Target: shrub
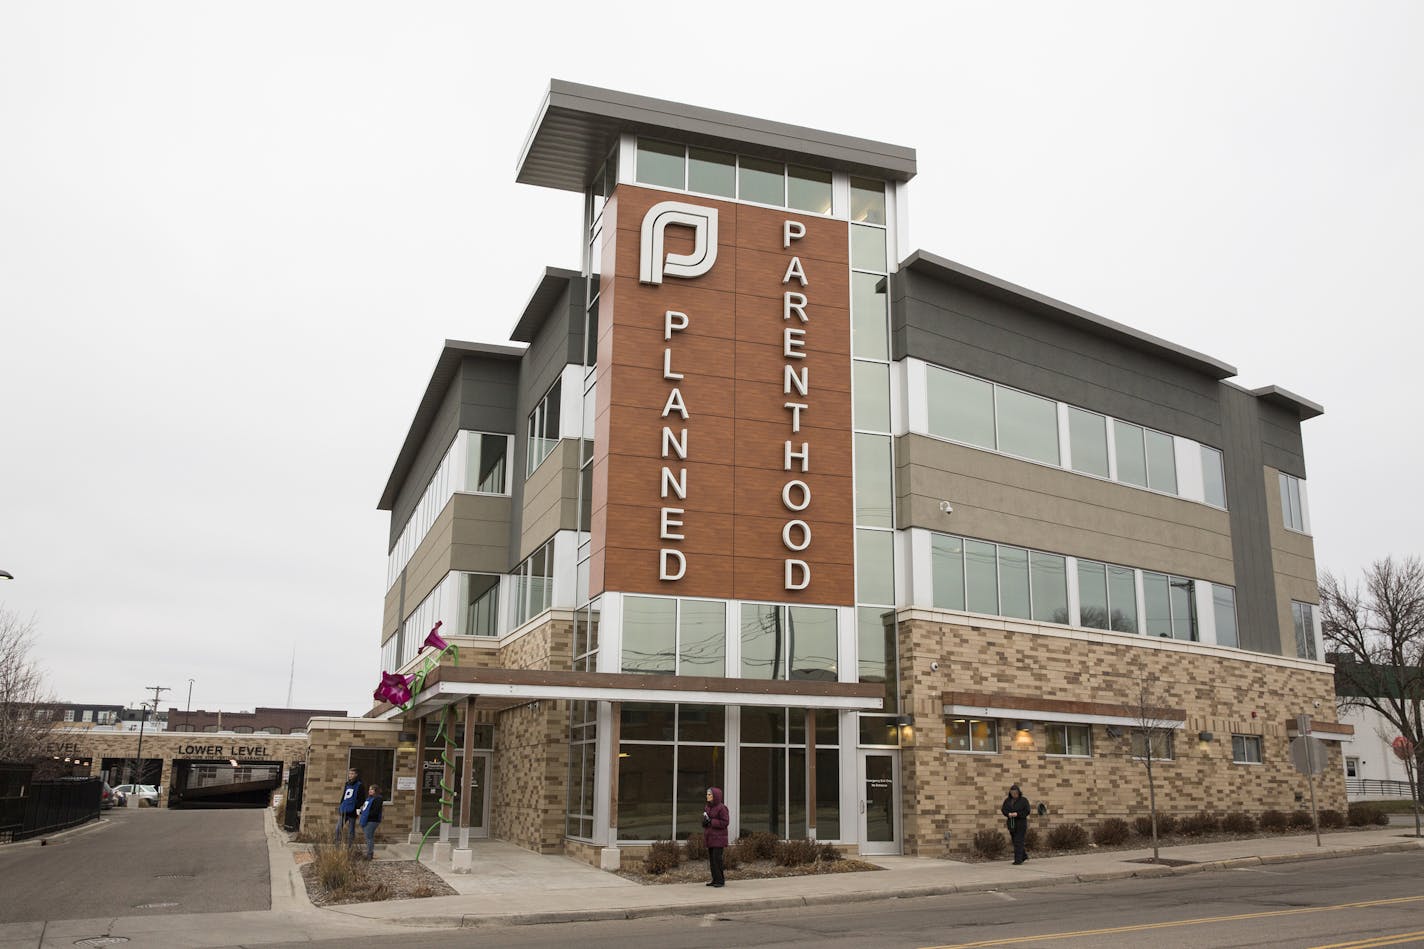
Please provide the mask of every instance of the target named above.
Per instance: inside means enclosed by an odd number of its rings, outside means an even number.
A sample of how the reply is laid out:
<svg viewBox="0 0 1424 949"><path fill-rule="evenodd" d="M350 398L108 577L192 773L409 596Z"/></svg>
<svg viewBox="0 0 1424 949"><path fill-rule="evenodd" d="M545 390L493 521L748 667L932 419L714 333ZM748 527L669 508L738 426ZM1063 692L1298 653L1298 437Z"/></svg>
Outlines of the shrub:
<svg viewBox="0 0 1424 949"><path fill-rule="evenodd" d="M1259 821L1260 829L1270 831L1284 831L1288 825L1288 818L1283 812L1275 809L1268 809L1262 813Z"/></svg>
<svg viewBox="0 0 1424 949"><path fill-rule="evenodd" d="M1373 824L1380 826L1387 826L1390 822L1390 818L1388 813L1382 809L1376 809L1374 815Z"/></svg>
<svg viewBox="0 0 1424 949"><path fill-rule="evenodd" d="M1036 828L1031 827L1026 830L1025 837L1025 850L1036 850L1040 849L1042 838L1040 831Z"/></svg>
<svg viewBox="0 0 1424 949"><path fill-rule="evenodd" d="M972 848L977 855L991 859L1001 856L1007 847L1008 841L1003 832L996 829L985 829L977 832L973 839Z"/></svg>
<svg viewBox="0 0 1424 949"><path fill-rule="evenodd" d="M734 870L739 868L748 859L740 841L733 843L724 849L723 862L725 870Z"/></svg>
<svg viewBox="0 0 1424 949"><path fill-rule="evenodd" d="M1220 821L1213 815L1203 811L1191 816L1181 819L1178 830L1185 836L1200 836L1214 833L1220 828Z"/></svg>
<svg viewBox="0 0 1424 949"><path fill-rule="evenodd" d="M1177 819L1171 815L1157 814L1158 836L1163 837L1171 835L1177 829ZM1150 838L1152 833L1152 826L1151 815L1136 817L1133 822L1136 833L1144 838Z"/></svg>
<svg viewBox="0 0 1424 949"><path fill-rule="evenodd" d="M344 890L356 884L362 877L361 869L356 865L356 851L345 846L323 842L313 845L313 861L314 873L323 888L332 893Z"/></svg>
<svg viewBox="0 0 1424 949"><path fill-rule="evenodd" d="M823 862L829 863L838 861L844 858L841 851L832 844L826 843L821 846L818 855L818 859Z"/></svg>
<svg viewBox="0 0 1424 949"><path fill-rule="evenodd" d="M816 859L818 847L815 841L806 839L777 841L774 859L779 866L799 866L814 863Z"/></svg>
<svg viewBox="0 0 1424 949"><path fill-rule="evenodd" d="M705 836L700 832L691 832L685 842L685 856L688 861L698 861L708 859L708 849L705 843Z"/></svg>
<svg viewBox="0 0 1424 949"><path fill-rule="evenodd" d="M1100 823L1094 830L1093 838L1096 843L1102 846L1115 846L1124 843L1130 835L1131 829L1125 820L1118 818L1108 818Z"/></svg>
<svg viewBox="0 0 1424 949"><path fill-rule="evenodd" d="M1376 805L1365 803L1351 803L1348 808L1347 822L1351 827L1361 827L1377 823L1383 824L1388 822L1388 816Z"/></svg>
<svg viewBox="0 0 1424 949"><path fill-rule="evenodd" d="M1311 829L1315 826L1311 814L1307 810L1299 809L1294 811L1290 814L1288 819L1290 827L1296 829Z"/></svg>
<svg viewBox="0 0 1424 949"><path fill-rule="evenodd" d="M1326 809L1319 812L1319 818L1320 826L1324 828L1337 829L1345 826L1345 816L1337 810L1331 809Z"/></svg>
<svg viewBox="0 0 1424 949"><path fill-rule="evenodd" d="M742 858L747 861L764 860L773 860L776 855L778 845L782 841L777 835L769 832L757 832L742 835L736 843L742 847Z"/></svg>
<svg viewBox="0 0 1424 949"><path fill-rule="evenodd" d="M1089 838L1088 831L1077 823L1068 823L1055 826L1049 831L1047 839L1048 847L1053 850L1068 850L1081 849L1087 845Z"/></svg>
<svg viewBox="0 0 1424 949"><path fill-rule="evenodd" d="M1248 814L1241 812L1233 812L1224 816L1221 823L1222 829L1228 833L1243 834L1252 834L1256 832L1257 827L1255 819Z"/></svg>
<svg viewBox="0 0 1424 949"><path fill-rule="evenodd" d="M644 859L644 871L650 874L657 875L674 869L680 865L680 852L676 843L671 840L657 840L652 844L648 853Z"/></svg>

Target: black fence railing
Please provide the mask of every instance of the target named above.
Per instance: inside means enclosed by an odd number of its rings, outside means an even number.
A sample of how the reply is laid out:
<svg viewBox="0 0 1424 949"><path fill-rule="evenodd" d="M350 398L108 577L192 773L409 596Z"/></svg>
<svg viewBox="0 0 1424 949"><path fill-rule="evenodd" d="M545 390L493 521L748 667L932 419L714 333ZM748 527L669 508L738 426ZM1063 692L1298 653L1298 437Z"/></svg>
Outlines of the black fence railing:
<svg viewBox="0 0 1424 949"><path fill-rule="evenodd" d="M1352 799L1363 798L1398 799L1408 800L1412 796L1409 781L1355 778L1346 777L1347 797Z"/></svg>
<svg viewBox="0 0 1424 949"><path fill-rule="evenodd" d="M17 841L70 828L99 817L103 782L100 778L61 778L52 780L32 782L15 794L0 797L0 842Z"/></svg>
<svg viewBox="0 0 1424 949"><path fill-rule="evenodd" d="M287 831L294 832L300 829L300 817L304 792L304 779L305 765L300 762L291 766L289 770L282 824Z"/></svg>

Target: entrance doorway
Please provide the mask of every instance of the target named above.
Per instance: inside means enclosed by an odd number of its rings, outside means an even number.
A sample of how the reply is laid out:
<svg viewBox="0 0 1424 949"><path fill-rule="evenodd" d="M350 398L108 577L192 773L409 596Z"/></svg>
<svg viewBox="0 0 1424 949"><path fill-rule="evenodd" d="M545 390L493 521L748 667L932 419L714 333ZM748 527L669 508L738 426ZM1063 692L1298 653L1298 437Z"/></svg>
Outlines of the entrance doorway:
<svg viewBox="0 0 1424 949"><path fill-rule="evenodd" d="M860 751L858 758L858 777L860 852L865 855L892 855L901 853L900 804L898 789L899 752L891 750Z"/></svg>
<svg viewBox="0 0 1424 949"><path fill-rule="evenodd" d="M464 764L464 755L462 751L453 754L454 768L452 784L454 788L451 811L452 827L459 827L462 792L470 795L469 829L471 838L484 838L489 836L490 788L492 752L484 750L477 750L472 753L473 766L470 786L467 790L460 787ZM423 764L420 815L420 828L428 828L437 820L440 809L441 790L440 783L444 767L437 750L427 750Z"/></svg>

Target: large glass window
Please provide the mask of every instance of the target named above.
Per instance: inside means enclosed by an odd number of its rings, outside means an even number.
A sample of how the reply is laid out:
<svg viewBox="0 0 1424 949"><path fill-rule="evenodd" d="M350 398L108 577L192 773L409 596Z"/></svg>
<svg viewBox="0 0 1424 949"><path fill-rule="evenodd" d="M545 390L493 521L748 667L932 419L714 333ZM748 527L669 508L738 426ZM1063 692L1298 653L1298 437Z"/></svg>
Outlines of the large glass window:
<svg viewBox="0 0 1424 949"><path fill-rule="evenodd" d="M832 209L832 176L829 171L793 166L787 168L787 203L790 208L828 216Z"/></svg>
<svg viewBox="0 0 1424 949"><path fill-rule="evenodd" d="M621 668L623 672L673 675L676 671L677 648L676 641L676 601L672 598L625 596L623 600L623 627Z"/></svg>
<svg viewBox="0 0 1424 949"><path fill-rule="evenodd" d="M1155 490L1176 494L1177 488L1174 442L1171 436L1151 430L1144 430L1148 472L1148 486Z"/></svg>
<svg viewBox="0 0 1424 949"><path fill-rule="evenodd" d="M858 607L857 612L858 656L858 680L863 683L873 683L884 684L886 688L885 709L894 709L896 700L897 672L897 648L895 638L894 612L883 610L877 607Z"/></svg>
<svg viewBox="0 0 1424 949"><path fill-rule="evenodd" d="M998 432L998 446L1001 451L1053 465L1059 464L1059 455L1056 402L996 385Z"/></svg>
<svg viewBox="0 0 1424 949"><path fill-rule="evenodd" d="M933 606L943 609L965 610L964 541L959 537L937 534L931 534L931 562Z"/></svg>
<svg viewBox="0 0 1424 949"><path fill-rule="evenodd" d="M1297 657L1312 660L1318 659L1315 635L1315 607L1309 604L1292 601L1292 615Z"/></svg>
<svg viewBox="0 0 1424 949"><path fill-rule="evenodd" d="M1027 549L1005 546L998 546L999 560L1000 614L1008 617L1031 618L1029 570Z"/></svg>
<svg viewBox="0 0 1424 949"><path fill-rule="evenodd" d="M525 560L515 571L515 627L519 626L550 608L552 599L552 583L554 568L554 546L551 540Z"/></svg>
<svg viewBox="0 0 1424 949"><path fill-rule="evenodd" d="M851 226L851 265L854 269L881 272L885 272L887 268L887 243L886 230L881 227L853 224Z"/></svg>
<svg viewBox="0 0 1424 949"><path fill-rule="evenodd" d="M1104 564L1079 559L1077 565L1079 600L1079 624L1085 627L1101 629L1109 629L1109 613L1106 574L1106 568Z"/></svg>
<svg viewBox="0 0 1424 949"><path fill-rule="evenodd" d="M1239 645L1235 596L1234 588L1218 584L1212 584L1213 606L1217 644L1234 647Z"/></svg>
<svg viewBox="0 0 1424 949"><path fill-rule="evenodd" d="M965 540L964 545L965 569L965 583L967 594L967 611L976 613L999 614L997 551L996 545L979 541Z"/></svg>
<svg viewBox="0 0 1424 949"><path fill-rule="evenodd" d="M850 181L851 195L850 221L858 223L886 225L886 202L884 181L852 177Z"/></svg>
<svg viewBox="0 0 1424 949"><path fill-rule="evenodd" d="M1220 452L1203 444L1200 449L1204 488L1204 498L1207 503L1223 508L1227 507L1222 457Z"/></svg>
<svg viewBox="0 0 1424 949"><path fill-rule="evenodd" d="M1071 447L1072 466L1074 470L1105 478L1109 477L1108 448L1106 430L1106 420L1104 416L1073 407L1068 408L1069 427L1069 443Z"/></svg>
<svg viewBox="0 0 1424 949"><path fill-rule="evenodd" d="M1110 565L1107 567L1109 592L1110 628L1116 631L1131 633L1137 633L1139 629L1135 575L1135 571L1128 568Z"/></svg>
<svg viewBox="0 0 1424 949"><path fill-rule="evenodd" d="M678 675L722 677L726 675L726 603L720 600L678 600Z"/></svg>
<svg viewBox="0 0 1424 949"><path fill-rule="evenodd" d="M736 198L736 158L732 154L691 147L688 152L688 191L729 198Z"/></svg>
<svg viewBox="0 0 1424 949"><path fill-rule="evenodd" d="M528 437L528 450L529 456L527 470L531 474L554 449L560 437L561 379L555 382L529 416Z"/></svg>
<svg viewBox="0 0 1424 949"><path fill-rule="evenodd" d="M855 360L853 364L854 403L853 408L854 428L887 433L890 429L890 411L889 368L887 364Z"/></svg>
<svg viewBox="0 0 1424 949"><path fill-rule="evenodd" d="M889 605L895 603L894 578L893 532L861 528L857 530L856 572L858 602Z"/></svg>
<svg viewBox="0 0 1424 949"><path fill-rule="evenodd" d="M1289 529L1300 532L1306 532L1303 498L1304 484L1300 479L1280 472L1279 478L1284 526Z"/></svg>
<svg viewBox="0 0 1424 949"><path fill-rule="evenodd" d="M886 277L876 274L853 272L851 276L852 351L854 356L883 360L888 359L888 332L886 315L887 297L885 289Z"/></svg>
<svg viewBox="0 0 1424 949"><path fill-rule="evenodd" d="M781 163L743 156L740 160L739 175L739 196L741 200L777 206L785 206L785 170Z"/></svg>
<svg viewBox="0 0 1424 949"><path fill-rule="evenodd" d="M1032 605L1032 618L1036 621L1069 624L1066 566L1065 557L1034 551L1030 557L1030 570Z"/></svg>
<svg viewBox="0 0 1424 949"><path fill-rule="evenodd" d="M808 834L808 762L806 743L806 710L800 708L741 708L741 734L740 825L743 833L768 832L787 839L804 839ZM839 837L839 758L834 714L816 714L817 776L812 801L817 817L817 837L823 840Z"/></svg>
<svg viewBox="0 0 1424 949"><path fill-rule="evenodd" d="M855 445L855 473L856 523L862 526L892 528L893 469L891 458L891 440L889 436L856 433L854 437Z"/></svg>
<svg viewBox="0 0 1424 949"><path fill-rule="evenodd" d="M639 138L637 149L636 179L638 183L682 190L685 186L685 149L682 145Z"/></svg>
<svg viewBox="0 0 1424 949"><path fill-rule="evenodd" d="M993 386L987 382L934 367L928 367L928 397L929 429L932 434L989 449L995 449L994 406Z"/></svg>
<svg viewBox="0 0 1424 949"><path fill-rule="evenodd" d="M1260 736L1250 735L1232 735L1233 759L1234 763L1253 764L1262 764L1262 740Z"/></svg>
<svg viewBox="0 0 1424 949"><path fill-rule="evenodd" d="M1049 722L1044 724L1045 736L1045 752L1049 755L1087 757L1091 755L1091 726L1084 724L1069 724Z"/></svg>
<svg viewBox="0 0 1424 949"><path fill-rule="evenodd" d="M619 840L685 839L693 830L699 830L707 786L725 787L725 716L723 707L622 703L620 714L618 833Z"/></svg>
<svg viewBox="0 0 1424 949"><path fill-rule="evenodd" d="M510 436L496 434L469 432L467 436L465 490L470 492L507 494L506 470Z"/></svg>
<svg viewBox="0 0 1424 949"><path fill-rule="evenodd" d="M998 749L998 721L994 719L977 719L958 717L951 717L946 723L946 746L948 750L959 752L997 753Z"/></svg>
<svg viewBox="0 0 1424 949"><path fill-rule="evenodd" d="M1143 487L1147 487L1147 463L1143 435L1143 430L1140 426L1114 419L1114 437L1116 453L1117 479L1122 482Z"/></svg>
<svg viewBox="0 0 1424 949"><path fill-rule="evenodd" d="M464 635L471 636L498 637L502 631L499 625L499 595L500 577L496 575L466 573L461 575L461 617L459 628Z"/></svg>
<svg viewBox="0 0 1424 949"><path fill-rule="evenodd" d="M838 664L837 612L834 608L777 606L768 604L742 604L741 620L742 677L757 679L836 680Z"/></svg>
<svg viewBox="0 0 1424 949"><path fill-rule="evenodd" d="M1143 575L1144 596L1147 614L1147 635L1193 641L1197 641L1195 610L1194 581L1144 570Z"/></svg>

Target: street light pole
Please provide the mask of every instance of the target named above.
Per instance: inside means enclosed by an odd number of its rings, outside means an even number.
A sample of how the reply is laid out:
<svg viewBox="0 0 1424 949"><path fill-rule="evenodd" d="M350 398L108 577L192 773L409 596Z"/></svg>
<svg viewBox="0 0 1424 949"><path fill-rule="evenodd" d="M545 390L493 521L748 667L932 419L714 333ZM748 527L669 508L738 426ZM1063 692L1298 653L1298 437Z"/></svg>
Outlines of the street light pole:
<svg viewBox="0 0 1424 949"><path fill-rule="evenodd" d="M191 710L191 700L192 690L195 678L188 678L188 690L187 701L185 709L185 725L191 726L190 716Z"/></svg>

